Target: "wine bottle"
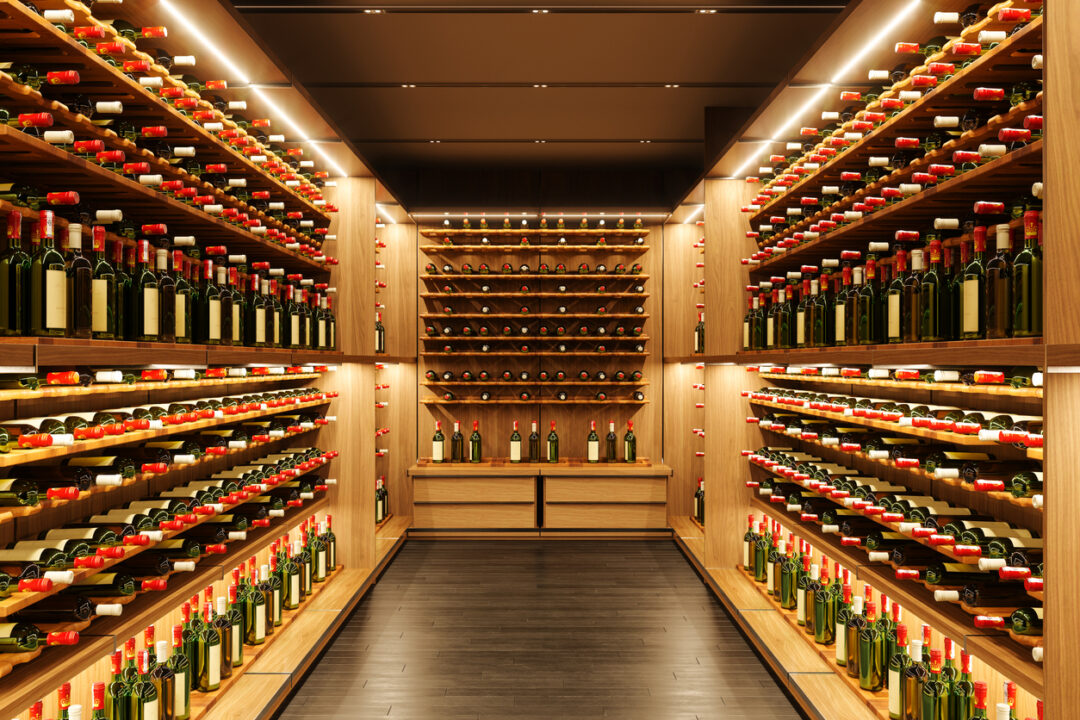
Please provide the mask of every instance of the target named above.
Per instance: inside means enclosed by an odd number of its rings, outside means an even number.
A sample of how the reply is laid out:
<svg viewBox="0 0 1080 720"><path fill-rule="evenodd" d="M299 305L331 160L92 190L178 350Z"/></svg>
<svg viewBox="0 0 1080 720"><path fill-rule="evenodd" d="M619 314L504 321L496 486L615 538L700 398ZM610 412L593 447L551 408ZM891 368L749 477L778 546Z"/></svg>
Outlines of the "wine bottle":
<svg viewBox="0 0 1080 720"><path fill-rule="evenodd" d="M144 704L142 717L146 720L157 717L163 720L175 720L175 711L178 693L182 691L179 685L177 675L169 663L170 658L169 641L162 640L148 646L144 654L148 655L148 671L145 675L145 682L149 683L153 691L152 695L156 697L156 707L150 709ZM151 646L153 650L151 655Z"/></svg>
<svg viewBox="0 0 1080 720"><path fill-rule="evenodd" d="M887 680L888 694L888 711L890 720L903 720L904 714L904 693L903 674L914 660L908 654L906 625L897 625L896 630L896 650L889 659ZM963 715L951 715L950 717L962 718L968 719Z"/></svg>
<svg viewBox="0 0 1080 720"><path fill-rule="evenodd" d="M985 259L987 226L975 226L973 233L974 256L961 272L960 319L960 339L978 339L986 337L986 264Z"/></svg>
<svg viewBox="0 0 1080 720"><path fill-rule="evenodd" d="M134 323L135 339L141 341L158 341L160 333L160 287L159 278L151 268L149 240L137 240L137 267L134 275L130 293L131 300L129 304L134 314Z"/></svg>
<svg viewBox="0 0 1080 720"><path fill-rule="evenodd" d="M919 293L919 305L920 311L919 334L922 341L940 341L948 338L951 314L950 297L947 287L947 280L942 267L943 252L940 235L935 232L927 235L927 247L929 255L929 268L920 276Z"/></svg>
<svg viewBox="0 0 1080 720"><path fill-rule="evenodd" d="M536 463L540 462L540 438L536 421L532 421L531 426L531 431L529 437L529 463Z"/></svg>
<svg viewBox="0 0 1080 720"><path fill-rule="evenodd" d="M234 299L229 284L229 274L232 269L224 264L220 264L215 269L217 280L217 287L219 291L220 315L220 345L231 346L233 341ZM294 343L293 347L301 347Z"/></svg>
<svg viewBox="0 0 1080 720"><path fill-rule="evenodd" d="M623 440L624 450L624 461L628 463L634 463L637 461L636 450L637 444L635 435L633 431L633 421L627 421L627 431L624 436Z"/></svg>
<svg viewBox="0 0 1080 720"><path fill-rule="evenodd" d="M867 624L867 619L863 616L864 604L864 596L855 596L852 601L851 613L844 631L845 635L845 646L847 655L845 663L845 669L848 676L854 678L859 678L860 670L860 634Z"/></svg>
<svg viewBox="0 0 1080 720"><path fill-rule="evenodd" d="M381 318L381 312L376 312L375 329L375 354L385 354L386 350L385 339L385 330Z"/></svg>
<svg viewBox="0 0 1080 720"><path fill-rule="evenodd" d="M181 247L189 247L194 245L194 238L189 236L183 237L178 236L173 238L174 248L172 252L174 296L173 301L174 331L175 342L188 344L192 343L193 331L194 291L191 284L188 280L186 268L187 260Z"/></svg>
<svg viewBox="0 0 1080 720"><path fill-rule="evenodd" d="M704 314L703 312L699 314L698 322L694 330L694 354L701 354L705 352L705 333Z"/></svg>
<svg viewBox="0 0 1080 720"><path fill-rule="evenodd" d="M612 463L617 461L616 452L616 445L617 439L615 431L615 424L614 420L609 420L609 431L606 437L606 462Z"/></svg>
<svg viewBox="0 0 1080 720"><path fill-rule="evenodd" d="M375 499L375 511L376 509L375 518L376 524L383 522L386 518L386 507L384 500L382 480L381 477L376 479Z"/></svg>
<svg viewBox="0 0 1080 720"><path fill-rule="evenodd" d="M591 463L595 463L599 462L599 437L596 432L596 423L594 419L590 423L590 431L587 437L587 461Z"/></svg>
<svg viewBox="0 0 1080 720"><path fill-rule="evenodd" d="M29 320L28 315L31 302L29 276L31 264L30 256L22 250L22 211L12 209L7 216L6 248L0 256L0 336L19 336L27 333Z"/></svg>
<svg viewBox="0 0 1080 720"><path fill-rule="evenodd" d="M38 245L32 255L29 272L30 298L29 321L29 331L31 335L44 336L64 336L68 330L67 287L67 271L63 256L55 249L54 218L53 211L42 209L40 213L35 233L32 237L32 244Z"/></svg>
<svg viewBox="0 0 1080 720"><path fill-rule="evenodd" d="M92 295L93 267L82 251L82 243L83 225L76 223L70 223L67 228L67 244L70 255L67 271L68 283L68 309L69 315L67 322L70 337L78 338L91 338L93 319Z"/></svg>
<svg viewBox="0 0 1080 720"><path fill-rule="evenodd" d="M547 450L546 459L548 463L557 463L559 460L559 439L556 430L556 422L552 419L550 426L550 431L547 440Z"/></svg>
<svg viewBox="0 0 1080 720"><path fill-rule="evenodd" d="M942 657L942 651L934 649L930 651L931 658L929 676L923 683L921 693L921 717L926 719L941 720L947 720L949 684L941 679Z"/></svg>
<svg viewBox="0 0 1080 720"><path fill-rule="evenodd" d="M478 421L474 420L474 425L472 434L470 437L470 463L480 463L482 460L482 441L481 436L478 430Z"/></svg>
<svg viewBox="0 0 1080 720"><path fill-rule="evenodd" d="M1007 224L1001 224L996 227L996 252L986 265L986 275L985 286L986 338L1000 338L1009 337L1012 333L1012 326L1014 306L1011 295L1012 287L1011 227Z"/></svg>
<svg viewBox="0 0 1080 720"><path fill-rule="evenodd" d="M518 429L518 421L514 420L513 423L513 430L510 439L509 459L511 463L521 463L521 449L522 439Z"/></svg>
<svg viewBox="0 0 1080 720"><path fill-rule="evenodd" d="M202 692L210 692L219 689L222 675L223 659L223 650L222 635L219 629L214 623L215 619L212 610L211 602L207 601L204 607L204 616L203 621L198 629L196 640L196 662L193 670L198 682L193 686ZM231 675L231 662L228 666Z"/></svg>
<svg viewBox="0 0 1080 720"><path fill-rule="evenodd" d="M432 442L432 462L439 463L445 462L445 437L441 429L441 421L436 421L436 427ZM456 426L454 431L457 432Z"/></svg>
<svg viewBox="0 0 1080 720"><path fill-rule="evenodd" d="M1035 209L1024 212L1024 246L1017 253L1013 260L1012 284L1011 297L1013 305L1012 322L1013 335L1018 337L1042 336L1043 314L1042 266L1043 262L1040 244L1041 234L1041 223L1040 212ZM0 257L0 275L3 271L3 259ZM0 328L2 328L2 318L0 318Z"/></svg>
<svg viewBox="0 0 1080 720"><path fill-rule="evenodd" d="M451 461L456 463L460 462L464 462L464 439L460 429L460 422L454 421L454 432L451 438Z"/></svg>

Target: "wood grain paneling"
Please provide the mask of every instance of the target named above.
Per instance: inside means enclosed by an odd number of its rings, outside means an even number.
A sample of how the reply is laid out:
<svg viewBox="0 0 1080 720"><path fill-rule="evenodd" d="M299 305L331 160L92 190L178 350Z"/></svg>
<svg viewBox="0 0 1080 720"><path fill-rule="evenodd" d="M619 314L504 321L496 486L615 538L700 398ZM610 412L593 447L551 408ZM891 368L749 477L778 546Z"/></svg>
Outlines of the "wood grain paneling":
<svg viewBox="0 0 1080 720"><path fill-rule="evenodd" d="M705 402L706 393L692 386L705 383L705 369L697 369L695 363L666 363L664 367L664 400L665 406L663 436L664 462L672 468L672 476L668 484L669 517L681 517L690 515L693 507L692 496L696 489L698 478L704 478L704 457L697 457L695 452L706 451L706 440L692 433L694 428L705 429L705 409L696 407L697 403Z"/></svg>
<svg viewBox="0 0 1080 720"><path fill-rule="evenodd" d="M705 301L707 313L706 354L712 356L731 355L742 347L742 319L746 311L748 295L742 290L747 284L748 275L744 266L739 263L740 258L747 257L757 249L755 243L745 235L749 227L746 216L738 211L753 194L753 186L739 180L707 179L705 183L706 204L705 217Z"/></svg>
<svg viewBox="0 0 1080 720"><path fill-rule="evenodd" d="M418 389L416 377L417 367L415 363L396 362L385 364L384 369L375 371L375 383L391 387L375 391L375 400L389 402L388 407L375 410L375 426L381 428L389 428L390 432L377 439L377 446L389 450L389 454L384 458L376 458L376 475L385 476L386 487L390 494L390 511L399 515L411 515L412 499L412 487L406 476L408 468L417 461L417 439L416 426L418 410L416 395Z"/></svg>
<svg viewBox="0 0 1080 720"><path fill-rule="evenodd" d="M460 528L467 529L491 529L536 528L536 508L534 503L510 504L426 504L416 503L414 507L414 527L438 529Z"/></svg>
<svg viewBox="0 0 1080 720"><path fill-rule="evenodd" d="M544 479L545 500L549 502L610 503L635 502L666 503L666 478L562 478L550 477Z"/></svg>
<svg viewBox="0 0 1080 720"><path fill-rule="evenodd" d="M741 560L741 549L738 542L746 525L746 507L750 495L745 483L747 471L740 455L741 449L760 447L760 432L755 425L748 425L745 421L747 414L745 403L740 401L739 390L757 386L756 374L747 374L743 368L731 365L711 365L706 368L705 432L708 442L705 452L706 524L706 567L732 567Z"/></svg>
<svg viewBox="0 0 1080 720"><path fill-rule="evenodd" d="M387 287L376 296L383 305L383 323L387 333L386 342L387 355L393 357L415 357L417 353L417 340L419 336L416 331L417 309L417 226L411 223L397 223L376 229L377 240L385 244L375 255L376 260L384 265L386 269L376 269L375 278L387 282Z"/></svg>
<svg viewBox="0 0 1080 720"><path fill-rule="evenodd" d="M337 239L325 241L324 252L340 259L340 264L332 267L331 283L338 289L333 298L337 323L338 350L347 354L370 355L374 352L374 284L376 280L374 267L375 181L371 178L344 178L337 181L337 187L328 190L328 199L342 209L332 220L330 232Z"/></svg>
<svg viewBox="0 0 1080 720"><path fill-rule="evenodd" d="M1045 590L1044 621L1048 630L1044 635L1044 671L1046 675L1045 717L1049 720L1067 720L1080 705L1080 679L1072 648L1080 629L1080 619L1076 612L1076 589L1080 583L1080 549L1076 541L1076 523L1080 513L1080 449L1071 430L1080 422L1080 374L1050 371L1046 384L1046 424L1058 431L1052 432L1046 452L1045 471L1049 480L1045 489L1045 530L1047 539L1043 573L1052 580Z"/></svg>
<svg viewBox="0 0 1080 720"><path fill-rule="evenodd" d="M536 479L531 477L475 478L429 478L421 477L414 479L414 495L416 503L534 502L536 494Z"/></svg>
<svg viewBox="0 0 1080 720"><path fill-rule="evenodd" d="M664 528L668 525L665 504L576 504L546 503L544 509L544 528L605 529L651 529Z"/></svg>
<svg viewBox="0 0 1080 720"><path fill-rule="evenodd" d="M695 305L704 302L703 287L694 287L695 283L703 277L705 269L696 267L696 263L704 261L704 257L694 245L702 238L703 228L695 224L670 223L663 225L663 284L664 302L663 357L687 357L693 354L693 332L700 311Z"/></svg>

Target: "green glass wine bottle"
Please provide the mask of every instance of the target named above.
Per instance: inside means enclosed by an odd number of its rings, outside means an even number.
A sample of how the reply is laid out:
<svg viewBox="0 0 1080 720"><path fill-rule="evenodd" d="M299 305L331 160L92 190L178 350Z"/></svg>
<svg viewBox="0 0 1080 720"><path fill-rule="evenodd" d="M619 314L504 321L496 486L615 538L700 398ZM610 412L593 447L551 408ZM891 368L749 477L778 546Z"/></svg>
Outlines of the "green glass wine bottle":
<svg viewBox="0 0 1080 720"><path fill-rule="evenodd" d="M980 339L986 336L985 296L986 290L986 240L987 230L986 226L975 226L973 233L973 256L959 274L961 291L960 292L959 335L961 339Z"/></svg>
<svg viewBox="0 0 1080 720"><path fill-rule="evenodd" d="M1011 239L1011 227L1007 223L997 225L995 229L996 236L995 253L986 264L985 273L985 330L987 338L1005 338L1011 336L1014 311L1014 304L1011 296L1013 283L1012 278L1013 269Z"/></svg>
<svg viewBox="0 0 1080 720"><path fill-rule="evenodd" d="M36 234L39 244L32 255L29 276L30 294L29 331L32 336L64 336L67 331L67 275L64 257L55 247L54 215L52 211L43 209L39 214Z"/></svg>
<svg viewBox="0 0 1080 720"><path fill-rule="evenodd" d="M473 431L470 437L470 463L480 463L482 460L482 439L478 429L478 421L474 419L474 424Z"/></svg>
<svg viewBox="0 0 1080 720"><path fill-rule="evenodd" d="M1013 260L1012 291L1013 314L1012 319L1013 335L1017 337L1041 336L1043 332L1043 262L1041 248L1041 213L1035 209L1024 212L1024 245L1017 253ZM0 258L0 272L4 261Z"/></svg>

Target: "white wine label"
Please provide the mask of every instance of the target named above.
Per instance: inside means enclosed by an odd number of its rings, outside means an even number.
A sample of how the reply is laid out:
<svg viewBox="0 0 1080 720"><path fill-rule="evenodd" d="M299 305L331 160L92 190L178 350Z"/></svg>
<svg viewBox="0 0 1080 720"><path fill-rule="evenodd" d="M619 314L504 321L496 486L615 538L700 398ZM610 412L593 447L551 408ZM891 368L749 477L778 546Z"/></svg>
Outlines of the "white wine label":
<svg viewBox="0 0 1080 720"><path fill-rule="evenodd" d="M173 697L174 717L183 717L189 714L187 704L188 694L184 690L187 681L185 672L175 672L175 686L176 690Z"/></svg>
<svg viewBox="0 0 1080 720"><path fill-rule="evenodd" d="M298 344L299 340L299 327L300 329L299 320L300 320L299 315L294 314L290 316L290 343L294 345Z"/></svg>
<svg viewBox="0 0 1080 720"><path fill-rule="evenodd" d="M44 325L46 329L65 329L67 325L67 278L65 270L56 270L46 269L45 274L45 292Z"/></svg>
<svg viewBox="0 0 1080 720"><path fill-rule="evenodd" d="M326 322L323 318L318 321L317 332L317 347L326 347Z"/></svg>
<svg viewBox="0 0 1080 720"><path fill-rule="evenodd" d="M221 646L220 645L213 645L208 648L208 682L211 688L220 684L221 656Z"/></svg>
<svg viewBox="0 0 1080 720"><path fill-rule="evenodd" d="M750 543L745 541L744 540L743 547L743 568L750 568Z"/></svg>
<svg viewBox="0 0 1080 720"><path fill-rule="evenodd" d="M974 333L979 331L979 284L978 279L974 278L964 279L962 291L962 333Z"/></svg>
<svg viewBox="0 0 1080 720"><path fill-rule="evenodd" d="M178 338L186 337L186 326L187 304L186 306L187 294L175 294L175 336Z"/></svg>
<svg viewBox="0 0 1080 720"><path fill-rule="evenodd" d="M750 327L749 322L743 322L743 348L748 350L750 339ZM695 344L697 344L697 341L695 337Z"/></svg>
<svg viewBox="0 0 1080 720"><path fill-rule="evenodd" d="M147 718L147 719L159 717L158 712L159 701L155 698L153 701L145 702L142 706L142 711L139 717Z"/></svg>
<svg viewBox="0 0 1080 720"><path fill-rule="evenodd" d="M887 338L900 338L900 311L901 301L900 294L896 293L890 293L887 298L888 304L888 331Z"/></svg>
<svg viewBox="0 0 1080 720"><path fill-rule="evenodd" d="M261 605L256 605L255 610L255 636L256 640L261 640L265 639L266 634L265 630L266 626L266 609L265 604Z"/></svg>
<svg viewBox="0 0 1080 720"><path fill-rule="evenodd" d="M265 343L266 339L266 334L265 330L266 322L266 312L265 308L256 308L255 313L255 339L257 343Z"/></svg>
<svg viewBox="0 0 1080 720"><path fill-rule="evenodd" d="M92 332L107 332L108 328L108 281L103 279L92 279L91 303L92 307Z"/></svg>
<svg viewBox="0 0 1080 720"><path fill-rule="evenodd" d="M838 663L843 661L846 665L847 655L846 628L842 625L838 623L836 627L835 658Z"/></svg>
<svg viewBox="0 0 1080 720"><path fill-rule="evenodd" d="M835 307L835 339L837 344L839 344L846 341L845 305L842 303L838 303Z"/></svg>
<svg viewBox="0 0 1080 720"><path fill-rule="evenodd" d="M240 314L241 308L239 304L234 303L232 307L232 339L234 343L238 343L242 342L241 335L241 325Z"/></svg>
<svg viewBox="0 0 1080 720"><path fill-rule="evenodd" d="M598 441L590 441L588 444L588 462L599 462L599 445Z"/></svg>
<svg viewBox="0 0 1080 720"><path fill-rule="evenodd" d="M771 347L775 345L774 330L774 318L768 316L766 326L766 346Z"/></svg>
<svg viewBox="0 0 1080 720"><path fill-rule="evenodd" d="M521 441L512 441L510 444L510 462L521 462Z"/></svg>
<svg viewBox="0 0 1080 720"><path fill-rule="evenodd" d="M209 339L220 341L221 337L221 303L220 299L211 299L208 304L208 335Z"/></svg>
<svg viewBox="0 0 1080 720"><path fill-rule="evenodd" d="M142 331L144 335L155 336L159 335L159 293L157 287L145 287L143 290L143 311L144 315Z"/></svg>
<svg viewBox="0 0 1080 720"><path fill-rule="evenodd" d="M797 311L797 344L801 345L805 343L805 311Z"/></svg>
<svg viewBox="0 0 1080 720"><path fill-rule="evenodd" d="M900 671L891 669L888 672L888 706L890 717L902 717L901 698L901 680Z"/></svg>

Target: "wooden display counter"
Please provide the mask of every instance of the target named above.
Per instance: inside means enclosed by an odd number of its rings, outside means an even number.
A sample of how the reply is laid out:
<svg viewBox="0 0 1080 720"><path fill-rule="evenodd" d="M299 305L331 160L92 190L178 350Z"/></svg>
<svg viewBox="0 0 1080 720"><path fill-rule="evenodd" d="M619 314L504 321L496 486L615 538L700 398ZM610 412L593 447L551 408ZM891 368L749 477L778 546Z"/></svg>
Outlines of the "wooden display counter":
<svg viewBox="0 0 1080 720"><path fill-rule="evenodd" d="M669 537L666 500L670 467L642 460L636 463L594 464L571 459L557 463L515 463L493 460L480 463L433 463L422 460L407 471L413 482L414 510L411 537L478 535L515 537L568 536L598 533Z"/></svg>

